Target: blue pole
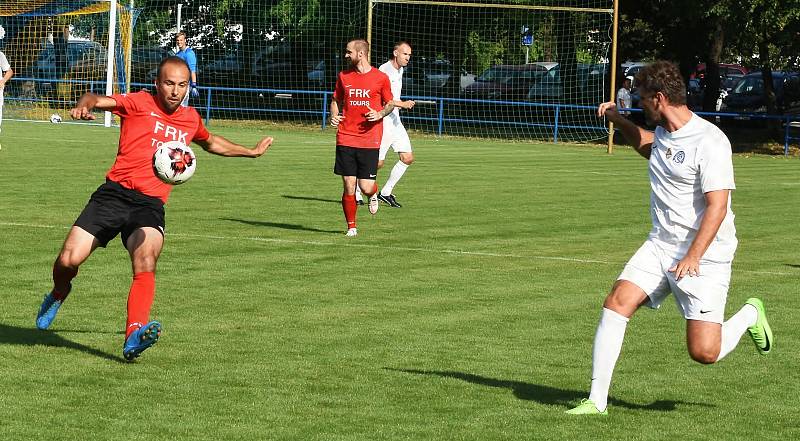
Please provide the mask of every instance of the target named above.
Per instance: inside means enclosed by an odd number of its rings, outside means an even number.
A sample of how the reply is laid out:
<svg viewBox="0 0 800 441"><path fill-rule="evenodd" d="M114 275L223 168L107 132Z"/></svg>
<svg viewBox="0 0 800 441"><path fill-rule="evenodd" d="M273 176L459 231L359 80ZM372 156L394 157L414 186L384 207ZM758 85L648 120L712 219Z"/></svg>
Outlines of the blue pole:
<svg viewBox="0 0 800 441"><path fill-rule="evenodd" d="M555 117L553 135L554 143L558 144L558 128L560 111L560 107L558 104L555 109L555 114L554 119Z"/></svg>
<svg viewBox="0 0 800 441"><path fill-rule="evenodd" d="M322 119L321 128L323 131L326 127L328 110L328 92L323 92L323 100Z"/></svg>
<svg viewBox="0 0 800 441"><path fill-rule="evenodd" d="M208 125L210 120L210 114L212 99L212 90L208 89L207 91L208 91L206 103L206 113L205 124Z"/></svg>
<svg viewBox="0 0 800 441"><path fill-rule="evenodd" d="M438 123L438 136L442 136L443 128L443 122L444 104L444 100L440 98L439 102Z"/></svg>
<svg viewBox="0 0 800 441"><path fill-rule="evenodd" d="M785 116L785 141L784 152L785 156L788 156L789 150L789 146L790 124L790 118L789 116Z"/></svg>

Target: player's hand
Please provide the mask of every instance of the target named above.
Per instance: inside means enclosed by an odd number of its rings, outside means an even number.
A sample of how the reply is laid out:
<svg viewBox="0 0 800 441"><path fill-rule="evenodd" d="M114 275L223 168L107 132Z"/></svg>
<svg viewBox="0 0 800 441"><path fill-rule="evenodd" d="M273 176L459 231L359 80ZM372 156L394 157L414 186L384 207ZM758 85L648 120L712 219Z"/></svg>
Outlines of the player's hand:
<svg viewBox="0 0 800 441"><path fill-rule="evenodd" d="M199 96L199 90L197 87L196 83L191 83L190 88L190 96L193 98L198 98Z"/></svg>
<svg viewBox="0 0 800 441"><path fill-rule="evenodd" d="M342 114L341 114L334 116L332 115L330 119L330 125L333 127L338 127L342 120L346 119L345 118Z"/></svg>
<svg viewBox="0 0 800 441"><path fill-rule="evenodd" d="M699 259L686 255L683 259L681 259L678 263L672 267L667 270L673 273L676 281L681 280L685 276L695 277L700 275L699 268Z"/></svg>
<svg viewBox="0 0 800 441"><path fill-rule="evenodd" d="M94 120L96 119L93 113L91 112L89 107L85 106L77 106L70 110L70 115L72 119L89 120Z"/></svg>
<svg viewBox="0 0 800 441"><path fill-rule="evenodd" d="M262 155L268 151L274 141L274 137L266 137L259 141L259 142L256 146L252 151L254 157L258 157Z"/></svg>
<svg viewBox="0 0 800 441"><path fill-rule="evenodd" d="M613 121L619 118L622 118L617 109L616 103L612 102L606 102L599 105L597 113L597 117L605 117Z"/></svg>
<svg viewBox="0 0 800 441"><path fill-rule="evenodd" d="M373 122L378 121L382 119L382 117L379 112L375 111L375 110L368 106L369 111L365 114L366 119L369 121Z"/></svg>
<svg viewBox="0 0 800 441"><path fill-rule="evenodd" d="M406 105L405 109L410 110L415 106L415 101L411 100L407 100L409 101L405 101Z"/></svg>

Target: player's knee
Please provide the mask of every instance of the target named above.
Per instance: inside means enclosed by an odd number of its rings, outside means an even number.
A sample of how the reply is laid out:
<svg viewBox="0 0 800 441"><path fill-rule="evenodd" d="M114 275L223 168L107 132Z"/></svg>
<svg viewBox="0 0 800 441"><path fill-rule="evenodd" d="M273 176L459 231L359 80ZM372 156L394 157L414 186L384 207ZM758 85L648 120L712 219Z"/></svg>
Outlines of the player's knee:
<svg viewBox="0 0 800 441"><path fill-rule="evenodd" d="M719 354L719 349L708 347L689 347L689 353L690 357L695 361L702 364L712 364L716 362L718 358Z"/></svg>
<svg viewBox="0 0 800 441"><path fill-rule="evenodd" d="M400 160L406 165L408 166L414 163L415 159L414 159L413 155L409 154L407 155L405 155L401 156Z"/></svg>
<svg viewBox="0 0 800 441"><path fill-rule="evenodd" d="M133 259L133 273L146 272L155 272L157 263L157 256L153 254L148 254L137 256Z"/></svg>
<svg viewBox="0 0 800 441"><path fill-rule="evenodd" d="M636 309L638 305L630 302L628 297L627 297L616 290L613 290L606 298L604 302L603 307L627 316L629 311Z"/></svg>
<svg viewBox="0 0 800 441"><path fill-rule="evenodd" d="M60 253L56 259L55 264L56 267L62 269L77 269L81 263L80 257L76 253L69 249L65 249Z"/></svg>

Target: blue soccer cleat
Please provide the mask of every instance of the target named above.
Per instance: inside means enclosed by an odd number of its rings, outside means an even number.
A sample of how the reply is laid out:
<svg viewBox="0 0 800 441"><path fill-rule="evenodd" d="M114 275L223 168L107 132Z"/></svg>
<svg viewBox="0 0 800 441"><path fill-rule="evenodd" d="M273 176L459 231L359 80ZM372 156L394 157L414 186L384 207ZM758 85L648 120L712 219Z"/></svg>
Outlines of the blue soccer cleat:
<svg viewBox="0 0 800 441"><path fill-rule="evenodd" d="M52 293L48 293L44 298L37 316L36 323L37 329L44 330L48 329L55 318L58 311L64 300L56 300Z"/></svg>
<svg viewBox="0 0 800 441"><path fill-rule="evenodd" d="M128 336L123 347L123 356L127 361L131 361L138 357L142 352L156 343L160 337L161 329L161 324L157 321L152 321L147 324L139 328Z"/></svg>

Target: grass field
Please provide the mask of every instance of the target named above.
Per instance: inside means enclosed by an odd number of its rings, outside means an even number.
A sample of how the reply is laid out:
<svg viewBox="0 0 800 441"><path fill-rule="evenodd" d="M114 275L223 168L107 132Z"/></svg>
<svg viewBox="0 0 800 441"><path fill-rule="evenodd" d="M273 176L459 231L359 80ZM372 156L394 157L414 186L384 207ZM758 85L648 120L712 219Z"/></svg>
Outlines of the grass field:
<svg viewBox="0 0 800 441"><path fill-rule="evenodd" d="M631 322L615 377L609 418L575 418L563 414L588 392L592 341L603 297L626 260L643 241L650 227L646 162L626 148L609 155L597 147L414 136L417 161L395 191L404 209L382 208L374 218L360 208L358 238L345 238L339 178L332 174L333 132L299 128L266 128L277 140L269 154L257 160L217 158L201 152L193 181L175 189L167 208L167 242L159 263L154 317L164 324L161 342L132 364L121 359L125 306L130 277L129 260L118 239L92 256L77 277L74 290L49 332L35 330L34 319L42 297L50 287L51 265L70 226L115 158L117 129L4 122L0 155L0 440L493 440L497 439L562 440L594 439L659 440L799 439L798 406L800 322L798 223L800 160L765 156L735 156L737 189L733 203L740 240L726 315L731 316L750 295L764 298L777 341L773 354L762 358L745 335L736 351L716 366L692 363L685 350L684 323L671 300L659 311L642 310ZM218 133L252 146L260 136L254 129L218 129Z"/></svg>

